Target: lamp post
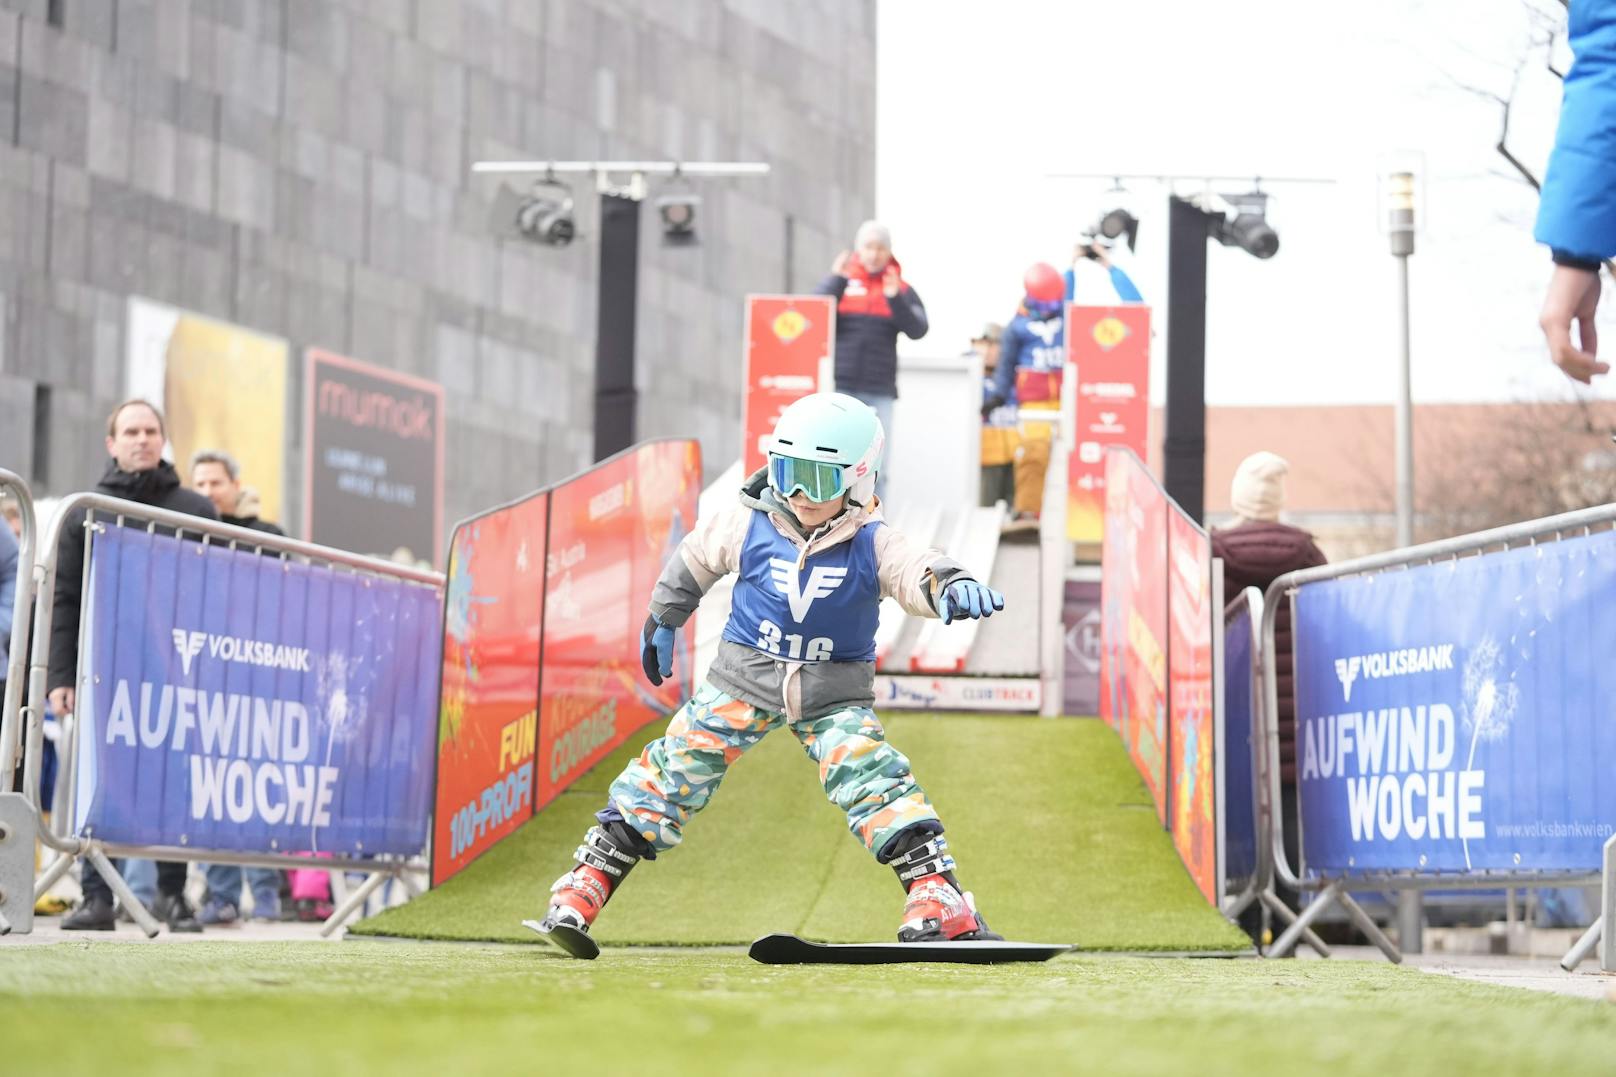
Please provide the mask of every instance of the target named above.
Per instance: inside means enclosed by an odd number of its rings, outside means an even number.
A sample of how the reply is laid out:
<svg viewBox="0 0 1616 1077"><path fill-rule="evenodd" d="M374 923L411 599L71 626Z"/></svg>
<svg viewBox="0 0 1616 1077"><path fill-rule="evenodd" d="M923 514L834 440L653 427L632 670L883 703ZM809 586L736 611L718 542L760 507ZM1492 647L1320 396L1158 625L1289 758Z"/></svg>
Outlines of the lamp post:
<svg viewBox="0 0 1616 1077"><path fill-rule="evenodd" d="M1411 171L1397 170L1386 176L1386 227L1392 255L1397 259L1399 268L1400 361L1396 410L1396 542L1402 548L1414 543L1414 490L1410 339L1409 258L1415 251L1415 177Z"/></svg>

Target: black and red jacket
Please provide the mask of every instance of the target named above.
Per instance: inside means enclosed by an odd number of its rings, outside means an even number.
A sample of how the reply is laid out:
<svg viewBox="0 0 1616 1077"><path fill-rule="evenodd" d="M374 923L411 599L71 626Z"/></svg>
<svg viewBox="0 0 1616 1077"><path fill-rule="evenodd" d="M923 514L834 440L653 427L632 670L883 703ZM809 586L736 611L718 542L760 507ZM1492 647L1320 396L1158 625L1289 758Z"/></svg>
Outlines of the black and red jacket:
<svg viewBox="0 0 1616 1077"><path fill-rule="evenodd" d="M830 274L814 291L838 298L835 351L835 388L840 392L896 396L896 339L900 332L912 339L921 339L928 330L928 319L919 295L905 281L896 296L889 300L883 291L882 274L870 275L856 256L849 258L848 275ZM895 258L889 265L899 266Z"/></svg>

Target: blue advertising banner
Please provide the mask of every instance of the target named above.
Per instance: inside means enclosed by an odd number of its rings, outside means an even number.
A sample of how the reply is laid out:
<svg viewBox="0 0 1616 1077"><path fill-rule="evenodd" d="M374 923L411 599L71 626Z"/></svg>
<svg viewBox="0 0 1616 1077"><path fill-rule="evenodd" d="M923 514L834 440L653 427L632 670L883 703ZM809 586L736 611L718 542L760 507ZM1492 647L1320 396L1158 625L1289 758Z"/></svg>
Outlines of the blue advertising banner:
<svg viewBox="0 0 1616 1077"><path fill-rule="evenodd" d="M1231 892L1253 876L1257 869L1256 789L1253 768L1252 738L1254 734L1253 629L1249 605L1242 603L1240 610L1224 627L1223 672L1225 744L1224 779L1226 784L1224 849L1225 855L1225 878Z"/></svg>
<svg viewBox="0 0 1616 1077"><path fill-rule="evenodd" d="M431 804L442 598L431 587L338 571L113 525L94 538L80 701L80 766L75 821L78 832L114 842L253 852L418 853L425 847Z"/></svg>
<svg viewBox="0 0 1616 1077"><path fill-rule="evenodd" d="M1595 871L1616 814L1616 533L1605 533L1389 573L1303 585L1296 597L1295 624L1300 809L1306 868L1313 873L1523 871Z"/></svg>

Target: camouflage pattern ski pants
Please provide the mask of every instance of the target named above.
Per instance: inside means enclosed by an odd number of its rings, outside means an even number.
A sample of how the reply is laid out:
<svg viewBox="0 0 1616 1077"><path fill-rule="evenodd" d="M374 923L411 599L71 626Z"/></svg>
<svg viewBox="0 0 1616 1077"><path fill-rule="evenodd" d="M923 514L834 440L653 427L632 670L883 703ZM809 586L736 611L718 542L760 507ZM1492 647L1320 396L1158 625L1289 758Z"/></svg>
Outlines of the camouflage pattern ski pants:
<svg viewBox="0 0 1616 1077"><path fill-rule="evenodd" d="M908 758L886 742L884 731L872 710L862 707L846 708L821 717L791 722L784 713L757 708L704 683L672 719L664 736L650 743L610 786L610 802L659 852L676 846L689 819L707 805L730 766L774 728L787 725L819 769L819 777L829 799L846 813L849 830L873 853L878 853L893 836L916 823L937 820L936 812L912 774Z"/></svg>

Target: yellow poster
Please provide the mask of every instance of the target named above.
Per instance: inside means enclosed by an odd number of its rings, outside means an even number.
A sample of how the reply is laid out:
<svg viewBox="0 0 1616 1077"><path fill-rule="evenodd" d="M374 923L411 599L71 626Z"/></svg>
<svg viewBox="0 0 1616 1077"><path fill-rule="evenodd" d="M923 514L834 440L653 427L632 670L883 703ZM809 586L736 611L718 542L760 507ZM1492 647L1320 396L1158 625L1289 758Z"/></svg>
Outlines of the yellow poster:
<svg viewBox="0 0 1616 1077"><path fill-rule="evenodd" d="M137 299L130 300L129 379L130 395L154 398L164 410L172 457L184 483L190 483L189 461L200 450L223 450L240 464L242 485L258 491L260 518L284 525L288 343L227 323Z"/></svg>

